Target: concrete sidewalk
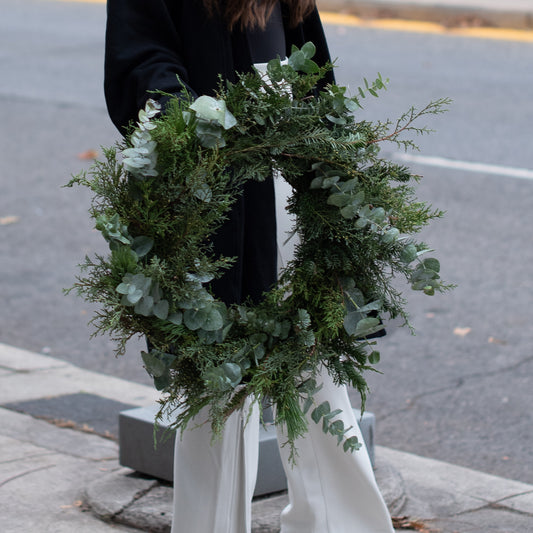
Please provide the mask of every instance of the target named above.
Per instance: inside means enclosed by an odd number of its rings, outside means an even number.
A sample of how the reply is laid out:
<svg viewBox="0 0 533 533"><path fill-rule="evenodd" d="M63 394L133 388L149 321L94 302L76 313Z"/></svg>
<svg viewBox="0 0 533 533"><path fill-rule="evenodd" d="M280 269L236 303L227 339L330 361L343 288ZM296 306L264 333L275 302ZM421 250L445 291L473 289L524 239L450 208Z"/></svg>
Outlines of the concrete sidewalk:
<svg viewBox="0 0 533 533"><path fill-rule="evenodd" d="M363 18L392 18L433 22L453 27L458 26L481 26L527 30L533 29L533 2L529 0L383 0L318 0L318 5L321 10L343 12L359 16Z"/></svg>
<svg viewBox="0 0 533 533"><path fill-rule="evenodd" d="M2 510L1 531L5 533L94 533L112 531L131 531L168 532L172 513L171 500L172 488L166 483L140 475L119 465L115 426L118 413L125 406L151 405L159 395L150 387L81 369L63 361L0 344L0 506ZM402 531L406 531L409 523L419 531L450 533L525 533L533 531L533 486L381 447L376 448L376 476L393 516L404 516ZM287 501L284 493L254 502L254 533L273 533L279 531L279 513Z"/></svg>

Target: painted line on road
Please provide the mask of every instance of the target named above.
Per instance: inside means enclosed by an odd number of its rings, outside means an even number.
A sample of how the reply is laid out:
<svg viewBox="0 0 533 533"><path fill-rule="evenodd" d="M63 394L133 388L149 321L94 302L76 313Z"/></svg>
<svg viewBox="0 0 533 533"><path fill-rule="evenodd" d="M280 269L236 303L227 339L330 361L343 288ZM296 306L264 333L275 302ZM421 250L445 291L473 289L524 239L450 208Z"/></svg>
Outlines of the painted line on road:
<svg viewBox="0 0 533 533"><path fill-rule="evenodd" d="M506 28L472 27L447 27L441 24L430 22L405 20L401 19L365 19L353 15L329 12L321 12L321 18L324 23L333 25L355 27L369 28L392 31L399 31L415 33L426 33L487 39L506 40L525 42L533 42L533 31L529 30L521 30Z"/></svg>
<svg viewBox="0 0 533 533"><path fill-rule="evenodd" d="M399 153L394 155L394 158L404 162L457 170L502 176L521 179L533 180L533 170L521 168L480 163L457 160L433 156L420 156L416 155Z"/></svg>

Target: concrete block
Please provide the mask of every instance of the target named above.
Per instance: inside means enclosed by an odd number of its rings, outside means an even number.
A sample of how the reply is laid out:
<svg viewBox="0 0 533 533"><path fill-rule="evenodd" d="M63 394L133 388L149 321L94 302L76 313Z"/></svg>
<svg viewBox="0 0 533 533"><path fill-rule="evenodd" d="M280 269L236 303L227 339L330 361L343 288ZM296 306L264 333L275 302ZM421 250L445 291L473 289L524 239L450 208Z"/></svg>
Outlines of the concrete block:
<svg viewBox="0 0 533 533"><path fill-rule="evenodd" d="M151 476L168 481L173 481L173 454L175 438L175 432L166 430L170 424L168 420L161 421L156 437L158 446L154 447L154 433L153 428L158 406L154 406L129 409L121 412L119 416L119 460L121 465ZM275 426L267 422L265 426L260 428L259 449L259 459L256 489L254 495L259 496L281 491L287 488L286 480L278 450ZM359 410L354 409L354 413L358 419L371 460L374 465L374 442L375 418L372 413L365 412L361 419ZM265 419L272 418L266 413Z"/></svg>
<svg viewBox="0 0 533 533"><path fill-rule="evenodd" d="M173 456L174 444L176 435L174 431L166 431L169 422L163 419L159 424L160 428L154 437L154 427L155 417L158 411L158 405L134 408L123 411L119 414L119 461L121 465L165 481L173 481Z"/></svg>

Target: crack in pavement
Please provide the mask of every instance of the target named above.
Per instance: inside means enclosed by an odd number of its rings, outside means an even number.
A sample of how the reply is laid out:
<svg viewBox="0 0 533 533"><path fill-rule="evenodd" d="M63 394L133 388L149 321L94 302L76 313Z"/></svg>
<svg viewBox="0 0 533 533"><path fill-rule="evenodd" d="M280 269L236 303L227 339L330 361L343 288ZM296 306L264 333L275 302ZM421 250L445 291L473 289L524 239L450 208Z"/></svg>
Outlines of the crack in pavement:
<svg viewBox="0 0 533 533"><path fill-rule="evenodd" d="M120 521L120 515L129 509L132 505L143 497L150 493L153 489L161 485L154 479L154 483L146 489L142 489L135 493L132 497L130 502L125 504L122 508L111 516L111 520L115 520Z"/></svg>
<svg viewBox="0 0 533 533"><path fill-rule="evenodd" d="M440 388L423 392L416 395L410 398L407 406L390 412L378 417L377 420L382 421L399 414L411 410L422 398L444 392L457 389L464 385L468 381L493 376L498 374L505 373L518 369L523 365L533 361L533 356L530 356L514 364L501 368L485 372L478 372L458 377L450 384Z"/></svg>
<svg viewBox="0 0 533 533"><path fill-rule="evenodd" d="M518 510L498 503L500 500L492 502L488 502L483 506L465 510L449 515L448 518L459 517L463 516L484 510L504 510L519 515L528 517L533 516L533 514L523 511ZM513 496L509 496L508 498L515 497ZM528 492L524 493L527 494Z"/></svg>
<svg viewBox="0 0 533 533"><path fill-rule="evenodd" d="M7 484L15 480L25 476L36 472L39 471L55 467L57 466L53 463L52 465L48 465L28 470L19 474L15 475L0 482L0 488L1 488Z"/></svg>
<svg viewBox="0 0 533 533"><path fill-rule="evenodd" d="M28 454L18 458L15 458L7 460L0 461L0 465L3 465L10 464L23 461L27 461L29 459L44 457L57 454L57 452L53 451L48 451L44 452L36 453L32 454Z"/></svg>

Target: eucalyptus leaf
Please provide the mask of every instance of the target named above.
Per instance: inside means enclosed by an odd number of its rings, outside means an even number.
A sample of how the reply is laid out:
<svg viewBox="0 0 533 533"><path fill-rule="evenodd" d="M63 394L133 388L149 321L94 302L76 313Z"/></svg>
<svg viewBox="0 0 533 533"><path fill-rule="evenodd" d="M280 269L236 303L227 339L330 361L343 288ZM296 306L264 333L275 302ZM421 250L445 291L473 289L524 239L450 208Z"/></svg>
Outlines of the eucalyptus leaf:
<svg viewBox="0 0 533 533"><path fill-rule="evenodd" d="M333 435L336 436L343 437L344 435L344 424L343 420L339 419L334 421L329 424L328 428L328 432Z"/></svg>
<svg viewBox="0 0 533 533"><path fill-rule="evenodd" d="M132 306L136 304L142 297L142 291L136 291L136 293L134 294L124 294L121 299L120 301L122 305L127 306ZM134 301L130 301L130 298L132 300Z"/></svg>
<svg viewBox="0 0 533 533"><path fill-rule="evenodd" d="M282 81L283 77L283 70L279 59L274 59L269 61L267 65L267 73L271 80L276 83Z"/></svg>
<svg viewBox="0 0 533 533"><path fill-rule="evenodd" d="M353 113L361 109L361 107L357 100L353 98L347 98L344 100L344 104L347 110Z"/></svg>
<svg viewBox="0 0 533 533"><path fill-rule="evenodd" d="M362 313L367 313L373 311L379 311L383 308L383 304L381 300L376 300L366 304L359 308L359 312Z"/></svg>
<svg viewBox="0 0 533 533"><path fill-rule="evenodd" d="M306 57L304 53L300 50L296 50L289 56L288 61L289 66L296 70L304 71L306 61Z"/></svg>
<svg viewBox="0 0 533 533"><path fill-rule="evenodd" d="M343 324L344 328L349 335L355 335L357 328L357 324L362 320L363 316L362 314L356 311L352 311L347 313L344 318Z"/></svg>
<svg viewBox="0 0 533 533"><path fill-rule="evenodd" d="M378 208L371 209L368 215L367 215L370 220L375 223L379 224L383 223L386 217L386 213L384 209L381 207L376 207Z"/></svg>
<svg viewBox="0 0 533 533"><path fill-rule="evenodd" d="M307 397L304 401L302 408L302 412L305 414L307 414L309 410L313 405L313 398L311 397Z"/></svg>
<svg viewBox="0 0 533 533"><path fill-rule="evenodd" d="M163 376L154 377L154 385L156 389L156 390L160 391L165 389L170 385L171 381L170 375L168 372L162 375Z"/></svg>
<svg viewBox="0 0 533 533"><path fill-rule="evenodd" d="M323 179L322 186L323 189L327 189L332 187L336 185L336 183L340 180L340 176L333 176Z"/></svg>
<svg viewBox="0 0 533 533"><path fill-rule="evenodd" d="M331 411L327 414L323 416L323 420L325 420L327 421L332 419L342 413L342 410L340 409L336 409L332 411Z"/></svg>
<svg viewBox="0 0 533 533"><path fill-rule="evenodd" d="M366 227L370 222L370 221L367 217L363 216L362 217L358 211L359 218L357 219L355 223L355 227L358 229L362 229Z"/></svg>
<svg viewBox="0 0 533 533"><path fill-rule="evenodd" d="M316 46L311 42L307 42L302 46L301 51L304 54L305 58L310 59L315 56L316 50Z"/></svg>
<svg viewBox="0 0 533 533"><path fill-rule="evenodd" d="M306 330L299 332L299 338L302 344L307 347L310 347L314 345L316 341L315 335L314 335L313 331Z"/></svg>
<svg viewBox="0 0 533 533"><path fill-rule="evenodd" d="M311 325L311 318L308 311L305 309L298 309L297 316L298 314L298 325L302 328L309 328Z"/></svg>
<svg viewBox="0 0 533 533"><path fill-rule="evenodd" d="M351 202L352 196L348 194L342 193L332 193L328 198L327 202L329 205L333 205L341 208L345 206Z"/></svg>
<svg viewBox="0 0 533 533"><path fill-rule="evenodd" d="M437 273L440 271L440 264L438 260L434 258L427 258L422 261L422 262L425 268L433 271Z"/></svg>
<svg viewBox="0 0 533 533"><path fill-rule="evenodd" d="M136 304L134 308L135 313L142 315L147 317L152 315L154 310L154 301L153 297L149 296L143 296Z"/></svg>
<svg viewBox="0 0 533 533"><path fill-rule="evenodd" d="M379 318L368 317L359 321L357 324L354 335L357 337L365 337L372 334L376 333L384 328L383 324L381 324Z"/></svg>
<svg viewBox="0 0 533 533"><path fill-rule="evenodd" d="M190 109L196 112L197 117L204 120L216 122L226 130L234 126L237 122L234 116L227 109L225 101L216 99L207 95L202 95L195 100L190 106Z"/></svg>
<svg viewBox="0 0 533 533"><path fill-rule="evenodd" d="M146 369L149 374L153 377L159 377L163 375L167 370L167 363L158 356L160 352L154 351L146 352L142 351L141 356Z"/></svg>
<svg viewBox="0 0 533 533"><path fill-rule="evenodd" d="M410 243L405 246L400 255L400 257L401 261L407 264L408 264L415 260L418 254L418 252L417 247L412 243Z"/></svg>
<svg viewBox="0 0 533 533"><path fill-rule="evenodd" d="M325 117L331 122L335 124L343 125L347 122L345 118L343 117L337 117L333 115L329 114L328 113Z"/></svg>
<svg viewBox="0 0 533 533"><path fill-rule="evenodd" d="M123 296L122 301L124 305L136 305L143 297L143 291L132 286L129 289L128 293Z"/></svg>
<svg viewBox="0 0 533 533"><path fill-rule="evenodd" d="M255 346L253 350L254 357L256 361L259 361L265 356L266 352L264 345L260 344L256 346Z"/></svg>
<svg viewBox="0 0 533 533"><path fill-rule="evenodd" d="M331 409L328 401L325 401L315 408L311 413L311 417L314 422L318 424L321 418L329 413Z"/></svg>
<svg viewBox="0 0 533 533"><path fill-rule="evenodd" d="M318 189L322 188L323 182L323 178L319 177L315 177L311 182L310 187L310 189Z"/></svg>
<svg viewBox="0 0 533 533"><path fill-rule="evenodd" d="M154 243L153 239L146 236L138 236L133 239L132 248L135 252L139 258L143 257L150 252L152 248Z"/></svg>
<svg viewBox="0 0 533 533"><path fill-rule="evenodd" d="M211 331L207 331L203 329L199 329L197 332L198 337L202 343L209 345L223 342L224 338L223 338L221 330Z"/></svg>
<svg viewBox="0 0 533 533"><path fill-rule="evenodd" d="M178 326L182 324L183 320L183 314L181 311L177 311L170 314L167 318L168 321Z"/></svg>
<svg viewBox="0 0 533 533"><path fill-rule="evenodd" d="M207 311L203 308L198 309L186 309L183 316L183 320L186 327L191 330L195 331L203 327L207 319Z"/></svg>
<svg viewBox="0 0 533 533"><path fill-rule="evenodd" d="M357 178L353 178L349 180L338 184L339 187L341 192L346 193L353 191L357 186L359 182ZM352 200L355 196L351 196ZM360 193L364 194L361 190Z"/></svg>
<svg viewBox="0 0 533 533"><path fill-rule="evenodd" d="M125 294L123 295L130 293L130 289L135 290L135 287L130 285L130 284L123 282L116 287L116 291L120 294ZM142 296L142 291L141 294Z"/></svg>
<svg viewBox="0 0 533 533"><path fill-rule="evenodd" d="M350 437L344 441L343 448L345 452L351 451L352 452L358 450L362 447L362 444L361 444L356 436L352 436Z"/></svg>
<svg viewBox="0 0 533 533"><path fill-rule="evenodd" d="M342 217L347 219L351 219L356 217L359 211L359 208L355 205L350 204L342 208L340 212Z"/></svg>
<svg viewBox="0 0 533 533"><path fill-rule="evenodd" d="M194 196L198 199L204 202L208 203L211 201L212 197L212 191L210 187L206 184L201 184L198 188L194 190Z"/></svg>
<svg viewBox="0 0 533 533"><path fill-rule="evenodd" d="M384 242L388 244L393 242L397 240L400 234L399 230L398 229L393 227L393 228L388 229L385 233L382 238Z"/></svg>
<svg viewBox="0 0 533 533"><path fill-rule="evenodd" d="M205 319L201 327L207 331L215 331L220 329L223 327L224 323L221 313L213 306L205 309Z"/></svg>
<svg viewBox="0 0 533 533"><path fill-rule="evenodd" d="M235 363L228 362L222 364L220 368L223 372L225 377L232 387L236 387L240 382L242 378L242 374L241 369L239 365Z"/></svg>
<svg viewBox="0 0 533 533"><path fill-rule="evenodd" d="M169 304L167 300L163 299L156 303L153 307L153 314L158 318L163 320L167 319L168 315L169 308Z"/></svg>
<svg viewBox="0 0 533 533"><path fill-rule="evenodd" d="M365 298L361 290L356 287L352 287L344 290L344 302L348 311L356 311L361 312L361 308L365 305Z"/></svg>
<svg viewBox="0 0 533 533"><path fill-rule="evenodd" d="M378 364L380 360L380 352L375 350L369 354L368 359L369 363L373 365Z"/></svg>

